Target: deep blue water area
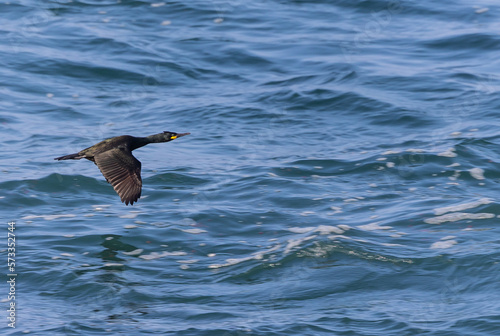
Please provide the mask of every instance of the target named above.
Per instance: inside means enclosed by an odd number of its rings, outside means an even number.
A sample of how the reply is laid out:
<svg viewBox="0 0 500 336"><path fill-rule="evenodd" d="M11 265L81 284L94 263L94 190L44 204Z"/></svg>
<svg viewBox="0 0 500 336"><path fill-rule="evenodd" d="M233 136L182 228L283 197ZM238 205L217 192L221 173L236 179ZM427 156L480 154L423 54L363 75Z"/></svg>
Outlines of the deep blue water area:
<svg viewBox="0 0 500 336"><path fill-rule="evenodd" d="M500 98L500 3L491 0L450 2L381 0L349 1L230 1L26 0L0 1L0 119L2 158L0 177L0 252L3 278L15 271L15 299L9 299L9 283L0 286L1 335L102 335L259 336L322 335L411 336L498 335L500 328ZM132 206L125 206L91 161L53 161L55 157L76 152L109 137L121 135L146 136L164 131L191 132L189 136L135 150L133 155L142 162L143 196ZM15 222L15 268L8 270L8 222ZM15 328L8 326L11 302L15 307Z"/></svg>

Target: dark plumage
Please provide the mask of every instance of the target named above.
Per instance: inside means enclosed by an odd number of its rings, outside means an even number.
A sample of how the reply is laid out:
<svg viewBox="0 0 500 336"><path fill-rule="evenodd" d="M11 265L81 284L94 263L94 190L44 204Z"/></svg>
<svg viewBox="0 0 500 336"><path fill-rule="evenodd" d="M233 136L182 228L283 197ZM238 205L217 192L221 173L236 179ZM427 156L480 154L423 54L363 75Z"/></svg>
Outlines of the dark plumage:
<svg viewBox="0 0 500 336"><path fill-rule="evenodd" d="M146 137L136 137L125 135L110 138L102 141L77 153L63 156L54 159L57 160L78 159L85 158L94 162L98 167L105 178L113 187L123 202L127 205L136 202L141 195L142 182L141 177L141 162L132 155L132 151L151 143L156 143L167 142L191 133L184 133L164 132Z"/></svg>

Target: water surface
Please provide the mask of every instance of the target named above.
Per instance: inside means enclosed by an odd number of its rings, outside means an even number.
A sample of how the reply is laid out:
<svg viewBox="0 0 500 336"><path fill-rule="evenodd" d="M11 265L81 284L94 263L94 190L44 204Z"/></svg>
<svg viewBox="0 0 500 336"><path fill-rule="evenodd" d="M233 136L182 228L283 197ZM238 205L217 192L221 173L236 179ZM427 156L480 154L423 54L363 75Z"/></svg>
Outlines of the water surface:
<svg viewBox="0 0 500 336"><path fill-rule="evenodd" d="M1 2L0 77L0 108L2 159L0 199L6 237L8 221L16 221L17 321L15 330L6 326L7 287L3 285L4 334L15 335L362 335L494 335L499 327L499 181L499 37L500 7L494 1L446 3L397 1L256 1L54 1L25 1ZM142 163L143 197L133 206L125 206L94 165L87 161L53 161L54 157L73 153L108 137L125 134L144 136L163 131L191 132L190 136L165 144L153 144L133 152ZM7 259L6 239L0 248Z"/></svg>

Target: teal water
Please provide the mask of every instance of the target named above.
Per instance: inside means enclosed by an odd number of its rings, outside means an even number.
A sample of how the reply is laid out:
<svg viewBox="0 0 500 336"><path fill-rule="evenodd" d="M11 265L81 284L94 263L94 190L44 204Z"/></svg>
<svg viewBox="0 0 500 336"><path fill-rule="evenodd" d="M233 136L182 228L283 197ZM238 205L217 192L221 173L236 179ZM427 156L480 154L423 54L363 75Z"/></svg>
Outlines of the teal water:
<svg viewBox="0 0 500 336"><path fill-rule="evenodd" d="M434 336L497 335L500 325L500 225L500 134L499 109L500 62L498 57L500 6L494 1L437 3L429 1L169 1L22 1L0 3L0 109L2 161L0 184L2 272L7 275L7 221L16 222L16 329L7 326L8 286L1 286L2 335L183 335L239 336L248 335L430 335ZM126 207L90 161L53 161L54 157L73 153L109 137L124 134L143 136L163 131L191 132L190 136L164 144L149 145L133 153L142 162L143 196L135 205Z"/></svg>

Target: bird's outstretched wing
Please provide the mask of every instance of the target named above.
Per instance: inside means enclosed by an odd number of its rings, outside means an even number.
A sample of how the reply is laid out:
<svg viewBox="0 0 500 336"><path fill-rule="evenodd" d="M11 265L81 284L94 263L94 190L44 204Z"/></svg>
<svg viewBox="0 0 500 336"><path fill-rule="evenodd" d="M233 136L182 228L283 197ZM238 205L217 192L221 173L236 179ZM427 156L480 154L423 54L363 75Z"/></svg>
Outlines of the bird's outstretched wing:
<svg viewBox="0 0 500 336"><path fill-rule="evenodd" d="M122 147L118 147L95 155L94 159L96 164L106 179L113 187L123 202L127 205L136 202L141 195L142 182L141 177L141 162L135 158L129 150Z"/></svg>

